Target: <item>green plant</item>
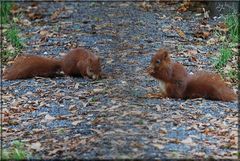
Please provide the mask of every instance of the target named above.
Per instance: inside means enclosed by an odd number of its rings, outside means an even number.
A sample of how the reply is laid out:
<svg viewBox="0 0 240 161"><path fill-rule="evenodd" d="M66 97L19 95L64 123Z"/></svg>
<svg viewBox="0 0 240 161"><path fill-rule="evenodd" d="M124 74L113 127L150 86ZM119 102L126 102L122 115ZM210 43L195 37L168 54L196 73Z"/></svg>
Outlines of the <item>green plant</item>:
<svg viewBox="0 0 240 161"><path fill-rule="evenodd" d="M1 12L0 10L1 16L0 15L1 20L1 24L5 24L9 22L9 18L10 12L12 5L12 3L10 2L2 2L0 8L1 6Z"/></svg>
<svg viewBox="0 0 240 161"><path fill-rule="evenodd" d="M227 72L227 76L233 79L236 78L240 79L239 78L239 76L237 71L232 69Z"/></svg>
<svg viewBox="0 0 240 161"><path fill-rule="evenodd" d="M237 152L232 154L235 155L239 157L240 157L240 152Z"/></svg>
<svg viewBox="0 0 240 161"><path fill-rule="evenodd" d="M16 17L12 17L11 12L10 12L13 5L13 3L11 2L1 2L1 12L0 10L1 15L0 16L1 20L1 24L5 24L3 26L2 32L3 36L3 40L7 40L8 41L3 41L3 44L1 44L2 51L1 52L1 59L4 64L9 60L9 58L15 57L19 51L23 46L22 42L19 36L19 31L14 21L14 19L18 19Z"/></svg>
<svg viewBox="0 0 240 161"><path fill-rule="evenodd" d="M15 47L19 49L22 47L22 44L20 39L18 35L19 31L15 26L12 28L7 30L6 33L6 37L8 41L10 41L11 44Z"/></svg>
<svg viewBox="0 0 240 161"><path fill-rule="evenodd" d="M1 53L1 55L0 55L3 62L4 62L8 59L16 56L16 52L11 51L7 50L3 50Z"/></svg>
<svg viewBox="0 0 240 161"><path fill-rule="evenodd" d="M61 135L65 134L65 129L63 128L61 128L57 130L57 134Z"/></svg>
<svg viewBox="0 0 240 161"><path fill-rule="evenodd" d="M12 147L11 147L7 149L3 149L2 153L1 160L22 160L27 159L31 156L30 155L25 149L25 147L23 143L17 140L12 142Z"/></svg>
<svg viewBox="0 0 240 161"><path fill-rule="evenodd" d="M220 50L220 55L217 60L215 66L217 70L221 70L224 66L225 67L228 62L232 57L233 55L231 49L222 47Z"/></svg>
<svg viewBox="0 0 240 161"><path fill-rule="evenodd" d="M230 37L233 42L238 42L240 34L240 29L239 20L240 16L236 14L231 14L227 16L226 15L225 22L227 25Z"/></svg>
<svg viewBox="0 0 240 161"><path fill-rule="evenodd" d="M220 54L215 60L214 65L217 70L225 77L231 78L232 81L235 82L240 79L238 72L237 73L238 66L230 61L235 60L236 60L235 57L240 56L236 53L239 37L240 32L239 19L239 15L235 14L231 14L226 16L225 15L224 22L228 28L228 32L225 34L222 33L217 31L214 32L215 34L219 39L219 40L222 44L222 45L219 52L220 52Z"/></svg>
<svg viewBox="0 0 240 161"><path fill-rule="evenodd" d="M143 125L144 123L144 121L142 119L137 122L139 125Z"/></svg>

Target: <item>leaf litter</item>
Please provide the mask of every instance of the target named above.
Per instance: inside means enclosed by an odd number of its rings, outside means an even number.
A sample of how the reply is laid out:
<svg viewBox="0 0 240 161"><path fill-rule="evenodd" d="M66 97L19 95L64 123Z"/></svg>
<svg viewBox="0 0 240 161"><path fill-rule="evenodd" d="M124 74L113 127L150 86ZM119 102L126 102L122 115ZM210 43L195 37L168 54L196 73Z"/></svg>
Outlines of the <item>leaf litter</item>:
<svg viewBox="0 0 240 161"><path fill-rule="evenodd" d="M51 56L61 58L68 51L71 46L82 46L96 50L103 59L104 66L103 71L111 76L98 81L85 80L81 78L59 77L51 79L41 78L3 82L3 103L4 107L2 111L3 123L3 142L4 148L11 146L9 142L16 139L25 141L34 159L37 155L44 159L61 158L87 159L146 158L204 158L208 157L221 158L238 158L234 154L237 150L237 102L229 103L199 99L187 100L159 99L158 90L158 82L146 74L140 73L148 67L151 57L158 48L165 46L175 52L171 56L178 61L184 64L189 72L194 72L200 67L206 70L213 70L210 60L206 53L215 53L220 41L210 33L214 29L226 32L224 25L200 16L192 15L188 10L188 4L182 5L179 9L177 4L170 5L163 3L152 5L148 3L137 3L125 2L119 7L118 3L111 2L101 3L76 3L72 2L56 3L50 7L48 2L29 2L23 5L19 5L11 11L15 13L25 11L23 18L16 21L19 25L28 45L24 49L26 53ZM200 28L201 32L194 36L195 28ZM191 17L191 21L186 21L187 17ZM177 11L185 13L180 15Z"/></svg>

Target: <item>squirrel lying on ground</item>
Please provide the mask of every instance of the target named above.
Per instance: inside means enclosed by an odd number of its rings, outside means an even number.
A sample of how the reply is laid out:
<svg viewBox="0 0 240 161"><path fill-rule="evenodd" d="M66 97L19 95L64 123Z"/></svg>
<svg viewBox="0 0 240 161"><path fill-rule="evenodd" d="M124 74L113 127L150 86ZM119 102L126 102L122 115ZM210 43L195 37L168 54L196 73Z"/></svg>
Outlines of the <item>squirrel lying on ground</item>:
<svg viewBox="0 0 240 161"><path fill-rule="evenodd" d="M20 79L31 78L35 76L46 77L53 77L61 71L61 61L53 59L54 58L49 58L33 55L23 55L16 58L15 59L12 66L6 69L4 73L3 74L3 79L10 80Z"/></svg>
<svg viewBox="0 0 240 161"><path fill-rule="evenodd" d="M152 58L150 67L148 70L149 74L155 78L161 81L162 85L164 86L164 90L161 94L162 97L179 98L183 99L196 98L200 97L213 100L230 101L236 100L237 96L232 89L227 86L225 82L221 79L220 75L206 72L199 72L192 75L189 75L183 65L179 63L172 62L169 56L169 52L164 49L160 49Z"/></svg>
<svg viewBox="0 0 240 161"><path fill-rule="evenodd" d="M64 57L62 60L62 69L66 75L73 76L79 76L88 77L93 79L97 79L100 78L101 74L101 67L100 58L89 51L83 48L77 48L72 50L66 55Z"/></svg>
<svg viewBox="0 0 240 161"><path fill-rule="evenodd" d="M15 59L12 66L6 69L6 70L3 74L3 79L10 80L29 78L31 78L35 76L48 77L52 77L56 75L62 70L63 70L66 75L73 76L79 76L88 77L93 79L97 79L101 77L101 69L100 58L89 51L85 49L81 48L77 48L72 50L61 60L57 60L53 58L49 58L33 55L26 55L20 56L16 58Z"/></svg>

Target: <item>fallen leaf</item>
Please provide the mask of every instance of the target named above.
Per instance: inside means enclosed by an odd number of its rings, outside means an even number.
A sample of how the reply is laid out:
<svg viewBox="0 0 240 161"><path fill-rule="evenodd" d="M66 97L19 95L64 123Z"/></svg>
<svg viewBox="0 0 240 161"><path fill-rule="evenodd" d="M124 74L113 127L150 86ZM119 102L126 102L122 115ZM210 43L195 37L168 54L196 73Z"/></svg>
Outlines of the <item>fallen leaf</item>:
<svg viewBox="0 0 240 161"><path fill-rule="evenodd" d="M184 20L183 19L183 18L179 16L174 17L174 19L178 21Z"/></svg>
<svg viewBox="0 0 240 161"><path fill-rule="evenodd" d="M145 97L148 98L162 98L164 96L160 93L148 93L150 94L146 94Z"/></svg>
<svg viewBox="0 0 240 161"><path fill-rule="evenodd" d="M55 149L51 151L50 151L48 155L52 155L58 153L58 152L62 152L64 150L62 149Z"/></svg>
<svg viewBox="0 0 240 161"><path fill-rule="evenodd" d="M198 53L198 51L196 50L189 50L188 49L187 54L191 55L195 54L194 55Z"/></svg>
<svg viewBox="0 0 240 161"><path fill-rule="evenodd" d="M142 2L140 5L140 7L144 9L145 11L149 11L152 7L148 2Z"/></svg>
<svg viewBox="0 0 240 161"><path fill-rule="evenodd" d="M99 93L103 91L105 89L101 88L97 88L93 89L94 94L95 93Z"/></svg>
<svg viewBox="0 0 240 161"><path fill-rule="evenodd" d="M165 147L161 144L152 144L153 146L159 149L163 149Z"/></svg>
<svg viewBox="0 0 240 161"><path fill-rule="evenodd" d="M45 116L45 121L51 121L56 119L56 118L48 114Z"/></svg>
<svg viewBox="0 0 240 161"><path fill-rule="evenodd" d="M186 144L191 146L195 146L196 145L193 141L191 137L189 137L181 141L181 143Z"/></svg>
<svg viewBox="0 0 240 161"><path fill-rule="evenodd" d="M176 31L180 37L185 38L185 34L182 30L178 29L176 29Z"/></svg>
<svg viewBox="0 0 240 161"><path fill-rule="evenodd" d="M15 2L11 8L10 12L13 14L19 13L21 10L21 9L17 4L16 6Z"/></svg>
<svg viewBox="0 0 240 161"><path fill-rule="evenodd" d="M235 48L232 48L231 50L236 53L238 53L239 49Z"/></svg>
<svg viewBox="0 0 240 161"><path fill-rule="evenodd" d="M29 13L28 16L31 20L40 19L43 17L42 14L38 13Z"/></svg>
<svg viewBox="0 0 240 161"><path fill-rule="evenodd" d="M78 89L80 84L78 83L76 83L74 87L76 89Z"/></svg>
<svg viewBox="0 0 240 161"><path fill-rule="evenodd" d="M77 106L76 108L76 105L70 105L69 108L70 112L72 110L76 110Z"/></svg>
<svg viewBox="0 0 240 161"><path fill-rule="evenodd" d="M3 108L1 113L5 115L6 116L8 116L10 113L8 109L7 108Z"/></svg>
<svg viewBox="0 0 240 161"><path fill-rule="evenodd" d="M190 2L184 2L184 4L183 2L177 10L179 12L186 12L188 9L190 5Z"/></svg>
<svg viewBox="0 0 240 161"><path fill-rule="evenodd" d="M42 36L45 36L49 34L50 33L46 30L43 30L38 33Z"/></svg>
<svg viewBox="0 0 240 161"><path fill-rule="evenodd" d="M62 9L59 9L53 12L52 16L51 14L51 19L54 20L66 9L64 8L60 8Z"/></svg>
<svg viewBox="0 0 240 161"><path fill-rule="evenodd" d="M72 124L73 125L75 126L83 121L79 120L77 121L73 121Z"/></svg>
<svg viewBox="0 0 240 161"><path fill-rule="evenodd" d="M39 142L35 142L37 143L32 143L30 147L32 149L37 150L35 151L40 151L41 149L41 143Z"/></svg>
<svg viewBox="0 0 240 161"><path fill-rule="evenodd" d="M206 43L209 45L212 45L218 43L218 40L214 38L210 38L209 41L208 39Z"/></svg>
<svg viewBox="0 0 240 161"><path fill-rule="evenodd" d="M199 38L207 39L209 37L210 33L211 32L200 31L196 31L198 32L194 33L194 37Z"/></svg>
<svg viewBox="0 0 240 161"><path fill-rule="evenodd" d="M190 62L197 62L197 58L193 56L192 55L189 59Z"/></svg>

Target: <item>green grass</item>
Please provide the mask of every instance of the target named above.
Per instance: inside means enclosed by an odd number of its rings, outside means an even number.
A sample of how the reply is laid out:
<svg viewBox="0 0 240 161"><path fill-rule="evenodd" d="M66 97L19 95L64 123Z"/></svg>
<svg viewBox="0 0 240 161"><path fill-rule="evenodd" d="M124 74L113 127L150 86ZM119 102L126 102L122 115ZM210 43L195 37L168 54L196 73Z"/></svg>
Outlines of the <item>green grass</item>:
<svg viewBox="0 0 240 161"><path fill-rule="evenodd" d="M240 16L235 14L233 14L226 16L225 21L226 25L227 23L230 39L234 42L238 42L240 34L240 29L239 20Z"/></svg>
<svg viewBox="0 0 240 161"><path fill-rule="evenodd" d="M1 53L1 59L4 61L2 62L6 62L9 58L12 58L16 56L16 53L12 51L8 50L3 50Z"/></svg>
<svg viewBox="0 0 240 161"><path fill-rule="evenodd" d="M9 23L10 19L10 15L9 17L10 13L10 12L12 5L12 3L10 2L2 2L0 8L1 6L1 11L0 12L1 14L1 18L0 16L1 20L1 24L4 24Z"/></svg>
<svg viewBox="0 0 240 161"><path fill-rule="evenodd" d="M19 34L19 30L14 26L14 27L7 30L5 34L5 35L7 39L12 45L18 49L20 49L22 47L22 43L18 35Z"/></svg>
<svg viewBox="0 0 240 161"><path fill-rule="evenodd" d="M66 129L61 128L57 130L57 134L62 135L64 135L66 133L65 130Z"/></svg>
<svg viewBox="0 0 240 161"><path fill-rule="evenodd" d="M10 11L13 5L13 2L2 2L1 5L1 22L3 25L3 38L4 36L3 46L1 46L2 50L1 55L2 62L5 64L9 59L15 57L19 52L23 46L22 42L19 36L19 32L20 32L17 26L13 20L14 18Z"/></svg>
<svg viewBox="0 0 240 161"><path fill-rule="evenodd" d="M222 47L220 50L220 56L218 58L215 66L217 70L221 70L222 68L226 66L227 62L231 59L233 55L231 49Z"/></svg>
<svg viewBox="0 0 240 161"><path fill-rule="evenodd" d="M232 51L233 48L237 48L237 44L239 39L240 33L239 19L239 15L235 14L229 14L231 15L227 15L224 19L224 21L228 28L228 30L227 34L223 34L219 32L215 32L215 35L219 37L220 43L221 41L223 45L221 47L219 52L220 52L219 56L215 59L214 65L218 72L220 72L224 77L228 77L236 81L239 80L240 77L237 71L238 67L233 64L229 63L231 62L233 57L238 56L237 53ZM234 67L226 70L226 68L225 67L229 64Z"/></svg>
<svg viewBox="0 0 240 161"><path fill-rule="evenodd" d="M144 120L140 120L137 122L139 125L143 125L144 124Z"/></svg>
<svg viewBox="0 0 240 161"><path fill-rule="evenodd" d="M30 153L27 152L23 143L17 140L12 142L12 147L11 147L7 149L3 149L2 153L1 160L25 160L29 158L30 157Z"/></svg>
<svg viewBox="0 0 240 161"><path fill-rule="evenodd" d="M240 157L240 152L237 152L232 154L235 155L239 157Z"/></svg>

